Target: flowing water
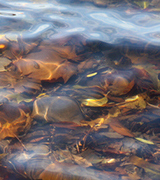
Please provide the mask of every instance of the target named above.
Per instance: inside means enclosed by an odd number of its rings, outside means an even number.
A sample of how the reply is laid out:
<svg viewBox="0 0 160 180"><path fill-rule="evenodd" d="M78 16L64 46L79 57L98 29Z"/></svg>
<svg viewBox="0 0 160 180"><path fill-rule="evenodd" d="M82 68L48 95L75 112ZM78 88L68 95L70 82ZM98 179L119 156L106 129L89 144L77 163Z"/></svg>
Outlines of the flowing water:
<svg viewBox="0 0 160 180"><path fill-rule="evenodd" d="M98 180L160 180L160 50L160 0L139 1L123 0L119 1L113 0L33 0L24 1L6 0L0 2L0 102L0 180L14 180L31 179L54 180L58 179L67 180L73 179Z"/></svg>

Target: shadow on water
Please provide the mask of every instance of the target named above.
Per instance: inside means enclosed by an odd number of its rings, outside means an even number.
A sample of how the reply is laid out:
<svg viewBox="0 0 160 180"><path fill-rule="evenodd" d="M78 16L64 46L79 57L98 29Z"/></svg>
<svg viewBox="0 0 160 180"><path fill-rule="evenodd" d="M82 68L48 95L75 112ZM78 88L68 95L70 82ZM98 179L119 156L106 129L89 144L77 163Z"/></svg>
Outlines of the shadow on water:
<svg viewBox="0 0 160 180"><path fill-rule="evenodd" d="M0 114L0 179L4 180L33 179L51 180L62 179L70 180L74 179L85 180L134 180L158 180L160 176L160 109L160 54L159 50L160 44L160 21L159 10L160 2L153 0L148 1L112 0L78 0L61 0L19 1L7 0L0 3Z"/></svg>

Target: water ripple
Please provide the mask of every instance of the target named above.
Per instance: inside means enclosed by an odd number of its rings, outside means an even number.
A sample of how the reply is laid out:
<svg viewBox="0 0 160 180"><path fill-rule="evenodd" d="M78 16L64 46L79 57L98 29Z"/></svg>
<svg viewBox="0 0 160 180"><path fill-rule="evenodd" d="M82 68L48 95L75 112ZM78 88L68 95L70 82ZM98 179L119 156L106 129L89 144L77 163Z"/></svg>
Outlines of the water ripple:
<svg viewBox="0 0 160 180"><path fill-rule="evenodd" d="M10 31L15 29L16 33L20 33L26 37L33 36L37 37L40 36L44 38L45 36L54 39L60 38L65 36L69 36L72 34L80 34L92 40L97 40L112 44L119 44L124 41L129 41L133 40L137 42L149 43L155 45L160 45L159 31L160 27L160 15L155 13L144 11L134 10L130 8L124 7L114 9L100 8L91 5L89 9L88 6L83 6L64 4L56 2L51 4L43 1L43 3L36 3L37 1L33 4L32 2L14 1L7 0L1 4L5 7L0 11L1 21L3 26L5 21L5 28L1 28L2 33L14 33ZM17 24L23 24L24 22L25 26L17 26Z"/></svg>

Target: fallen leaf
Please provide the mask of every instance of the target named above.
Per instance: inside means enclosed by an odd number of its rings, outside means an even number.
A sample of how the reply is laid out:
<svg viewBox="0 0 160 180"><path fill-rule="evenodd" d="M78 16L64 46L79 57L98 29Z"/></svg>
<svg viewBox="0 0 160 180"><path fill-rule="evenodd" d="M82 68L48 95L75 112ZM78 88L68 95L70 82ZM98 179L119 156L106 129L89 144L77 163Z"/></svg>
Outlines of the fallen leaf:
<svg viewBox="0 0 160 180"><path fill-rule="evenodd" d="M109 123L110 127L115 131L120 134L124 136L133 137L134 137L134 135L130 130L126 128L117 121L118 120L111 119Z"/></svg>
<svg viewBox="0 0 160 180"><path fill-rule="evenodd" d="M149 144L153 144L151 145L155 144L151 141L144 139L136 137L135 138L135 139L144 143Z"/></svg>
<svg viewBox="0 0 160 180"><path fill-rule="evenodd" d="M81 121L81 124L84 126L89 125L91 127L97 126L96 127L100 126L104 123L105 119L102 117L96 119L95 120L89 121Z"/></svg>
<svg viewBox="0 0 160 180"><path fill-rule="evenodd" d="M32 79L27 77L20 76L20 74L13 74L9 71L0 72L0 88L12 89L16 90L14 91L20 93L24 92L31 93L31 94L35 94L39 92L40 92L41 88L41 85L39 80Z"/></svg>
<svg viewBox="0 0 160 180"><path fill-rule="evenodd" d="M134 1L134 3L138 5L140 8L145 9L150 5L150 3L146 1Z"/></svg>
<svg viewBox="0 0 160 180"><path fill-rule="evenodd" d="M31 120L29 114L26 114L23 110L8 104L4 104L0 106L3 107L3 111L0 111L1 118L0 119L0 140L5 139L3 138L10 137L17 138L18 134L22 132L24 132L29 128L31 124Z"/></svg>
<svg viewBox="0 0 160 180"><path fill-rule="evenodd" d="M5 96L8 100L17 102L18 104L23 101L28 103L29 102L33 101L34 100L30 97L24 94L19 94L21 93L16 94L18 93L14 94L16 93Z"/></svg>
<svg viewBox="0 0 160 180"><path fill-rule="evenodd" d="M52 43L42 42L38 48L37 47L36 51L29 54L23 58L24 51L19 53L22 54L22 57L17 58L10 64L5 68L8 70L13 71L11 68L12 65L16 67L15 71L16 70L22 76L27 76L27 78L29 78L42 81L47 81L54 82L61 81L63 80L65 84L69 79L72 76L77 73L78 70L77 63L72 63L78 61L79 61L81 56L77 56L76 51L76 45L72 46L68 45L67 44L65 37L62 41L63 42ZM75 40L75 44L78 44L79 40L81 43L83 38L79 38L77 42ZM21 42L22 46L29 46L25 44L27 43ZM27 52L25 52L25 54L29 52L28 47L27 48ZM74 37L72 37L71 40L74 40ZM19 51L19 49L17 50L14 51ZM18 40L20 41L20 37Z"/></svg>
<svg viewBox="0 0 160 180"><path fill-rule="evenodd" d="M13 62L14 64L17 68L21 75L22 76L26 76L29 78L36 79L42 81L51 81L53 82L60 81L62 78L65 83L66 83L71 76L77 73L77 69L75 65L71 63L64 59L59 60L61 59L59 57L55 57L54 54L52 58L55 60L51 62L47 62L38 60L30 59L23 59L17 60Z"/></svg>
<svg viewBox="0 0 160 180"><path fill-rule="evenodd" d="M2 52L3 56L8 58L9 59L13 60L14 59L19 59L26 55L27 54L36 47L39 43L40 39L34 42L28 42L28 43L23 40L22 36L18 35L20 36L13 37L15 38L11 40L11 39L6 36L2 39L4 39L6 43L5 42L6 47L9 47L9 49L7 49Z"/></svg>
<svg viewBox="0 0 160 180"><path fill-rule="evenodd" d="M104 97L100 99L86 99L82 100L82 104L86 106L95 107L101 107L105 105L106 103L107 105L108 99L106 95L105 97Z"/></svg>
<svg viewBox="0 0 160 180"><path fill-rule="evenodd" d="M144 160L143 159L136 156L131 156L130 158L130 162L137 166L142 168L147 172L152 174L154 176L155 174L157 179L158 178L160 177L160 165L155 165L157 164L150 163Z"/></svg>
<svg viewBox="0 0 160 180"><path fill-rule="evenodd" d="M90 162L86 159L80 156L74 155L72 155L74 159L75 162L79 165L83 167L88 167L92 166L92 163Z"/></svg>
<svg viewBox="0 0 160 180"><path fill-rule="evenodd" d="M89 74L85 77L92 77L98 74L96 73L98 72L94 72L94 73Z"/></svg>
<svg viewBox="0 0 160 180"><path fill-rule="evenodd" d="M144 99L145 96L141 95L137 95L130 98L127 98L123 104L122 102L123 105L118 106L120 109L125 108L132 110L132 109L136 109L140 110L145 109L147 104L145 100Z"/></svg>
<svg viewBox="0 0 160 180"><path fill-rule="evenodd" d="M133 80L130 82L126 79L120 76L118 77L116 77L113 82L113 85L111 86L109 86L110 93L113 95L120 96L128 93L133 87L135 83L134 84L134 80Z"/></svg>
<svg viewBox="0 0 160 180"><path fill-rule="evenodd" d="M113 118L111 117L115 118L113 117L118 117L121 113L120 109L118 107L114 107L110 109L108 113L108 118Z"/></svg>

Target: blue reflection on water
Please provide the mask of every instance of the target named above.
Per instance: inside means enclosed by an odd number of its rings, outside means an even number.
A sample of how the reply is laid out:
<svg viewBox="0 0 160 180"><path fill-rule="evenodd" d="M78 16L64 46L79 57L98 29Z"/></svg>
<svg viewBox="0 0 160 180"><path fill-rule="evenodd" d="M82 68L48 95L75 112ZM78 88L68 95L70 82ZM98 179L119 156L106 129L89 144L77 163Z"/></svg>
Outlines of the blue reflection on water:
<svg viewBox="0 0 160 180"><path fill-rule="evenodd" d="M149 42L155 45L159 45L160 43L159 33L160 25L160 18L159 14L144 11L129 9L128 11L127 7L121 8L112 9L102 8L98 8L92 5L88 6L84 6L64 4L59 3L55 1L55 3L46 3L42 1L39 3L12 1L7 0L1 4L6 7L0 11L1 21L5 21L9 18L15 19L20 21L20 19L27 23L31 23L29 28L28 26L25 32L23 28L19 29L14 26L14 22L12 23L8 23L8 26L13 29L25 36L43 36L43 34L48 32L49 29L53 31L51 38L58 38L70 35L72 33L81 34L92 40L98 40L103 41L107 43L114 44L118 44L125 40L131 40L148 43ZM55 26L54 25L54 21L58 22L63 25ZM10 33L12 32L7 31L6 31L0 33ZM13 17L12 14L16 14Z"/></svg>

